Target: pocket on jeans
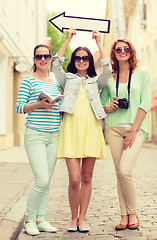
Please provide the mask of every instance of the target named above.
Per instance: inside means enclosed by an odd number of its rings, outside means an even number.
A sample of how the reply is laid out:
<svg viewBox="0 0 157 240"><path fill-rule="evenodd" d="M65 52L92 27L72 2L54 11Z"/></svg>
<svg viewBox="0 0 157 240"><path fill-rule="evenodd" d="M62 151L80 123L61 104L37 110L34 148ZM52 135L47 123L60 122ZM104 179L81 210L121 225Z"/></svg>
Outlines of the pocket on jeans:
<svg viewBox="0 0 157 240"><path fill-rule="evenodd" d="M54 141L58 141L59 137L59 131L55 132L54 131L51 135L51 139Z"/></svg>
<svg viewBox="0 0 157 240"><path fill-rule="evenodd" d="M24 141L29 141L33 142L37 140L38 139L40 139L41 135L40 131L34 130L35 129L26 128L24 137Z"/></svg>
<svg viewBox="0 0 157 240"><path fill-rule="evenodd" d="M39 134L40 136L40 131L29 128L26 128L25 131L25 135L31 134L32 135L38 135Z"/></svg>

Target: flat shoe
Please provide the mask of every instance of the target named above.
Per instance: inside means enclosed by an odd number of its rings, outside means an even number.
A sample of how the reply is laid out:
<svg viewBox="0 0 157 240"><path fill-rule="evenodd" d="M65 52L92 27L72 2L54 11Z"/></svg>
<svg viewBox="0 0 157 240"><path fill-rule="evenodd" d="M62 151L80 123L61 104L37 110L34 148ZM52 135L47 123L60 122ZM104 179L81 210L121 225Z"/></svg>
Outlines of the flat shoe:
<svg viewBox="0 0 157 240"><path fill-rule="evenodd" d="M24 222L24 227L25 231L28 235L32 235L33 236L38 235L40 233L35 224L36 223L29 221L31 222L26 222L28 223Z"/></svg>
<svg viewBox="0 0 157 240"><path fill-rule="evenodd" d="M130 230L134 230L138 228L139 226L139 218L137 216L137 221L138 219L137 223L133 224L129 224L128 227Z"/></svg>
<svg viewBox="0 0 157 240"><path fill-rule="evenodd" d="M67 230L69 232L77 232L77 226L73 226L75 227L68 227Z"/></svg>
<svg viewBox="0 0 157 240"><path fill-rule="evenodd" d="M121 230L125 230L128 226L128 224L124 225L122 224L120 224L116 226L115 229L116 230L120 231Z"/></svg>
<svg viewBox="0 0 157 240"><path fill-rule="evenodd" d="M57 228L56 227L52 227L50 223L46 221L42 221L41 223L37 224L36 225L37 229L42 232L53 232L53 233L57 232Z"/></svg>
<svg viewBox="0 0 157 240"><path fill-rule="evenodd" d="M89 232L90 228L89 230L89 227L82 227L78 226L78 228L79 232L86 233L84 232Z"/></svg>

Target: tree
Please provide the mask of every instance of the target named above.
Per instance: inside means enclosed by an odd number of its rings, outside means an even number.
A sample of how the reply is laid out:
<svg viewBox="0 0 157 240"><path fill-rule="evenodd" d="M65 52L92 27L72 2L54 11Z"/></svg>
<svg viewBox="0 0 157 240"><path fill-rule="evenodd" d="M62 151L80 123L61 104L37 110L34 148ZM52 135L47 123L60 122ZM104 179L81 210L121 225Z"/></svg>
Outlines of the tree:
<svg viewBox="0 0 157 240"><path fill-rule="evenodd" d="M53 14L48 13L47 20L47 36L50 37L51 37L51 45L53 46L52 53L54 55L58 52L64 42L66 38L66 32L62 33L60 33L51 23L50 25L49 19L51 19L51 18L56 16L58 14L54 13L51 13ZM63 69L66 71L68 63L69 63L71 56L72 51L74 51L70 48L69 44L65 52L64 57L65 55L65 60L63 64Z"/></svg>

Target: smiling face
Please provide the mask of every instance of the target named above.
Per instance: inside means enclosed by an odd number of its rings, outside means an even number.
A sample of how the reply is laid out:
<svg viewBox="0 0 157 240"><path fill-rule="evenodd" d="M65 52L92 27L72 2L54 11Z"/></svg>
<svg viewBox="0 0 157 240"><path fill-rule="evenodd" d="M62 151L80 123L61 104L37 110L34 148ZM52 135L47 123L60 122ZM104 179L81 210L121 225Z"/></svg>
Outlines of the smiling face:
<svg viewBox="0 0 157 240"><path fill-rule="evenodd" d="M130 52L129 45L127 43L123 42L118 42L115 47L115 55L118 61L128 61L130 57Z"/></svg>
<svg viewBox="0 0 157 240"><path fill-rule="evenodd" d="M49 49L45 47L40 47L36 49L35 55L33 59L35 64L36 64L37 70L48 70L49 66L51 62L52 58L50 54Z"/></svg>
<svg viewBox="0 0 157 240"><path fill-rule="evenodd" d="M84 50L80 50L76 52L75 57L75 66L77 70L77 73L83 76L86 76L87 74L87 70L89 67L89 58L88 53Z"/></svg>

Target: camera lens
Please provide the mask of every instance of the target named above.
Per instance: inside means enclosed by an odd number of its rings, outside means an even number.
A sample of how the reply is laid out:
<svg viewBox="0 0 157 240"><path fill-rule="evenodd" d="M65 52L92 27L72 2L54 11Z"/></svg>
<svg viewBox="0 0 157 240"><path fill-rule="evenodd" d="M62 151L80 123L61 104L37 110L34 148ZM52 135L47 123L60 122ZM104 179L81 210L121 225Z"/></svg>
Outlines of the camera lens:
<svg viewBox="0 0 157 240"><path fill-rule="evenodd" d="M118 99L119 105L118 104L119 108L124 109L128 109L129 105L129 101L125 98L121 99Z"/></svg>

